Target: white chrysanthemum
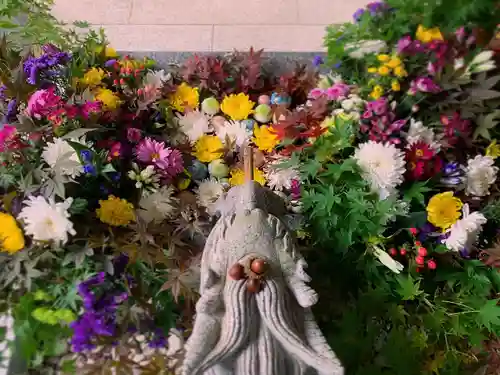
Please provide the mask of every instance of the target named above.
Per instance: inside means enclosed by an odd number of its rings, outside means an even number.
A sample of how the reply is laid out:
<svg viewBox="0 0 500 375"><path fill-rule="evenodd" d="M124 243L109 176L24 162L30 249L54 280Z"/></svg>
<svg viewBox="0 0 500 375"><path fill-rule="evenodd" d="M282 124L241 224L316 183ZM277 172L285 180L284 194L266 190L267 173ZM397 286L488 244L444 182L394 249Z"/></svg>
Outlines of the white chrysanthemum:
<svg viewBox="0 0 500 375"><path fill-rule="evenodd" d="M239 121L226 121L223 126L217 128L216 131L217 136L224 142L226 138L226 136L230 138L240 148L252 135L252 131L248 130L245 124Z"/></svg>
<svg viewBox="0 0 500 375"><path fill-rule="evenodd" d="M196 191L197 201L200 206L205 207L208 213L212 215L215 213L215 204L218 199L224 192L224 188L222 184L215 179L211 178L205 180L200 183Z"/></svg>
<svg viewBox="0 0 500 375"><path fill-rule="evenodd" d="M77 234L73 228L73 224L69 219L70 215L68 210L72 203L72 198L68 198L63 202L57 203L52 199L47 200L42 196L35 197L31 196L23 202L23 207L18 217L24 222L24 227L26 234L33 237L34 241L53 241L58 244L65 244L68 240L68 234L71 235Z"/></svg>
<svg viewBox="0 0 500 375"><path fill-rule="evenodd" d="M496 181L498 168L494 166L494 159L488 156L477 155L473 159L469 159L466 169L466 194L481 197L489 194L489 187Z"/></svg>
<svg viewBox="0 0 500 375"><path fill-rule="evenodd" d="M345 44L344 48L348 53L350 57L356 59L362 59L365 55L370 54L379 53L387 48L387 44L382 40L361 40L361 41L350 43Z"/></svg>
<svg viewBox="0 0 500 375"><path fill-rule="evenodd" d="M202 135L211 131L211 128L209 122L209 118L203 113L197 110L195 111L190 111L183 115L181 114L177 114L178 122L182 132L188 136L189 140L193 143L197 141Z"/></svg>
<svg viewBox="0 0 500 375"><path fill-rule="evenodd" d="M154 221L160 222L172 216L175 212L177 199L173 197L174 189L172 186L163 186L157 191L142 197L139 202L139 206L140 208L138 212L139 216L147 223Z"/></svg>
<svg viewBox="0 0 500 375"><path fill-rule="evenodd" d="M379 193L380 199L384 199L390 196L395 190L397 185L403 183L403 176L405 172L405 166L404 153L399 150L392 144L384 144L372 141L367 142L359 145L354 154L354 158L361 169L362 169L364 178L369 182L373 190Z"/></svg>
<svg viewBox="0 0 500 375"><path fill-rule="evenodd" d="M75 150L67 141L60 138L55 138L52 142L48 142L42 153L42 157L55 173L63 176L67 176L71 178L75 178L83 172L83 167ZM75 139L71 141L78 142Z"/></svg>
<svg viewBox="0 0 500 375"><path fill-rule="evenodd" d="M280 168L279 165L282 162L278 160L269 165L269 167L266 172L266 179L270 188L274 190L282 191L284 189L290 189L292 185L292 181L299 179L299 174L296 169L292 168Z"/></svg>
<svg viewBox="0 0 500 375"><path fill-rule="evenodd" d="M432 128L425 127L421 121L416 121L412 118L410 123L410 127L407 134L406 138L408 143L408 149L413 144L417 142L424 142L432 148L438 152L440 145L436 140L436 136Z"/></svg>
<svg viewBox="0 0 500 375"><path fill-rule="evenodd" d="M484 215L479 212L470 213L468 204L465 204L463 208L463 215L461 219L454 223L448 231L449 235L443 242L449 250L458 252L471 247L477 240L483 226L487 221Z"/></svg>

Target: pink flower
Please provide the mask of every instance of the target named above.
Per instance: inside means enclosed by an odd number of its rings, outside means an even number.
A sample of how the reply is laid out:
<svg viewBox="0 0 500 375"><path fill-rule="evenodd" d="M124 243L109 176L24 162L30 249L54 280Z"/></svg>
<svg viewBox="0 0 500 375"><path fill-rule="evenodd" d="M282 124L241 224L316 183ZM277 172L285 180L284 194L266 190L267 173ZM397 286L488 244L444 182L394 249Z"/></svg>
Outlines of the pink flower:
<svg viewBox="0 0 500 375"><path fill-rule="evenodd" d="M11 143L14 139L16 132L16 128L13 126L5 124L1 129L0 132L0 152L4 152L10 149L10 145Z"/></svg>
<svg viewBox="0 0 500 375"><path fill-rule="evenodd" d="M467 34L465 30L464 26L462 26L455 31L455 35L457 39L458 42L461 43L464 41Z"/></svg>
<svg viewBox="0 0 500 375"><path fill-rule="evenodd" d="M409 93L414 96L417 92L432 93L437 93L441 91L441 89L431 78L427 77L419 77L411 82Z"/></svg>
<svg viewBox="0 0 500 375"><path fill-rule="evenodd" d="M367 105L367 112L374 112L376 116L377 115L381 115L387 112L388 108L388 102L387 98L383 97L380 98L374 101L369 102Z"/></svg>
<svg viewBox="0 0 500 375"><path fill-rule="evenodd" d="M55 94L55 90L52 86L51 88L44 90L38 90L32 94L28 101L26 111L27 115L40 119L61 106L62 102L61 97Z"/></svg>
<svg viewBox="0 0 500 375"><path fill-rule="evenodd" d="M309 93L308 97L311 99L316 99L325 94L325 92L323 89L317 88L313 88Z"/></svg>
<svg viewBox="0 0 500 375"><path fill-rule="evenodd" d="M167 159L171 151L170 149L165 147L165 143L154 140L149 137L147 137L139 143L136 149L136 154L139 161L146 163L151 163L161 168L161 165L165 159Z"/></svg>
<svg viewBox="0 0 500 375"><path fill-rule="evenodd" d="M408 53L410 48L412 44L412 39L410 36L406 36L402 38L397 42L397 50L399 54Z"/></svg>
<svg viewBox="0 0 500 375"><path fill-rule="evenodd" d="M326 92L329 100L337 100L340 98L345 97L349 94L350 90L349 86L343 83L337 83L332 86L332 87L328 88Z"/></svg>
<svg viewBox="0 0 500 375"><path fill-rule="evenodd" d="M167 148L168 155L157 164L158 167L161 168L164 175L169 180L184 171L184 164L181 152L176 149Z"/></svg>
<svg viewBox="0 0 500 375"><path fill-rule="evenodd" d="M122 146L120 142L114 142L110 148L110 151L108 156L108 160L110 160L115 159L120 157L122 153Z"/></svg>
<svg viewBox="0 0 500 375"><path fill-rule="evenodd" d="M136 128L135 128L132 127L127 129L127 138L129 142L138 142L141 140L142 134L141 130Z"/></svg>
<svg viewBox="0 0 500 375"><path fill-rule="evenodd" d="M99 113L101 110L101 102L97 101L91 101L93 102L86 101L82 107L82 113L83 117L87 119L89 118L91 114Z"/></svg>

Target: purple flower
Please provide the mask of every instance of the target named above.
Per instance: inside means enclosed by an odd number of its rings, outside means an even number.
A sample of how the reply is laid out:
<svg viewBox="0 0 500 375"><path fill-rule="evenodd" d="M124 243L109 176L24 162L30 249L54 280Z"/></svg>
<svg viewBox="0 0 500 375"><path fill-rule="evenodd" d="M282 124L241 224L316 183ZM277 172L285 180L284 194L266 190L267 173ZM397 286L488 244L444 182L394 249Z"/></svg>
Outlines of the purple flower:
<svg viewBox="0 0 500 375"><path fill-rule="evenodd" d="M360 8L358 10L357 9L353 15L353 18L355 22L359 22L364 14L366 9Z"/></svg>
<svg viewBox="0 0 500 375"><path fill-rule="evenodd" d="M313 59L313 65L317 67L318 66L323 64L324 62L323 58L319 55L316 55Z"/></svg>
<svg viewBox="0 0 500 375"><path fill-rule="evenodd" d="M372 2L367 5L367 9L369 10L371 15L374 16L385 11L387 9L387 5L383 2Z"/></svg>
<svg viewBox="0 0 500 375"><path fill-rule="evenodd" d="M119 61L116 59L109 59L111 60L107 60L104 65L107 67L111 67L117 63Z"/></svg>
<svg viewBox="0 0 500 375"><path fill-rule="evenodd" d="M175 149L167 148L168 152L166 157L161 160L157 165L162 171L166 179L170 179L176 176L180 173L184 171L184 163L182 155L179 150Z"/></svg>
<svg viewBox="0 0 500 375"><path fill-rule="evenodd" d="M410 95L414 95L418 92L431 93L437 93L441 91L441 89L431 78L427 77L419 77L411 82L410 87L409 93Z"/></svg>
<svg viewBox="0 0 500 375"><path fill-rule="evenodd" d="M326 90L326 94L327 94L329 100L338 100L338 99L347 97L350 91L350 87L346 84L342 83L336 83L331 87Z"/></svg>
<svg viewBox="0 0 500 375"><path fill-rule="evenodd" d="M15 99L11 99L8 103L7 110L3 119L3 123L10 123L14 121L15 120L18 113L17 106L17 100Z"/></svg>
<svg viewBox="0 0 500 375"><path fill-rule="evenodd" d="M62 52L55 52L53 53L46 53L39 57L35 57L31 56L24 62L23 67L24 72L28 76L27 81L29 84L34 85L37 83L39 77L44 74L48 72L50 76L59 75L60 71L60 66L65 64L70 61L71 57L70 53Z"/></svg>

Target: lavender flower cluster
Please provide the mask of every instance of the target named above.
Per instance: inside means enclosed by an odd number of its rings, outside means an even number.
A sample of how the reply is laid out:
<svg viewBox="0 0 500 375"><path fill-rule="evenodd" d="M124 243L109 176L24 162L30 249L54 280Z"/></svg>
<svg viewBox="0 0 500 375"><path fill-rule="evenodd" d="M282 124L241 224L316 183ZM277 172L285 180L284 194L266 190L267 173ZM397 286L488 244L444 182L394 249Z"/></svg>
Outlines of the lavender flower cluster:
<svg viewBox="0 0 500 375"><path fill-rule="evenodd" d="M71 54L59 51L54 48L44 48L45 53L39 57L30 56L24 63L23 66L24 71L27 76L27 82L32 85L36 84L38 79L42 73L44 73L52 77L59 74L56 68L67 63L71 60Z"/></svg>

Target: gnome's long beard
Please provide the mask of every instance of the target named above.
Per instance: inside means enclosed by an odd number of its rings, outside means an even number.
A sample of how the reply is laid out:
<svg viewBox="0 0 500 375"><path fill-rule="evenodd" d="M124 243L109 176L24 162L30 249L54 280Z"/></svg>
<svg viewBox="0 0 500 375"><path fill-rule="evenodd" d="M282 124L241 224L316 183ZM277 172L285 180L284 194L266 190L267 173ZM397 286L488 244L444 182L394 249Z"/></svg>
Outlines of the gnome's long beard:
<svg viewBox="0 0 500 375"><path fill-rule="evenodd" d="M312 319L309 312L298 305L281 279L269 279L264 281L262 290L256 294L249 293L244 280L227 280L222 291L215 284L200 300L197 305L198 315L193 331L187 347L201 347L196 353L188 349L189 356L186 357L184 375L291 375L320 374L336 375L341 370L333 352L325 357L324 347L327 343L317 342L319 338L309 335L307 331ZM215 344L206 340L211 337L220 337ZM219 303L214 305L218 291ZM311 368L321 370L311 373Z"/></svg>

